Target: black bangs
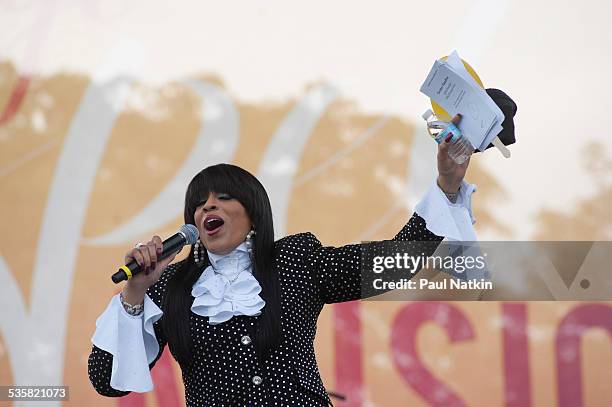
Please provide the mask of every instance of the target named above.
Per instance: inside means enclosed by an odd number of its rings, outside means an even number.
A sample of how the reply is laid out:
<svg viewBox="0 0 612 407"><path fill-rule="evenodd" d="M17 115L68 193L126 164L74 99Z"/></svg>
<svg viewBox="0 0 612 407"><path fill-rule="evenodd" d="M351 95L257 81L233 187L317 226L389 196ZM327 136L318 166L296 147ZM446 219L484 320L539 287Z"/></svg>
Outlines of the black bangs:
<svg viewBox="0 0 612 407"><path fill-rule="evenodd" d="M254 181L260 183L257 179L249 173L241 168L230 164L219 164L204 169L193 178L188 187L185 198L185 211L184 215L185 223L194 224L194 217L195 209L200 205L205 202L211 192L220 193L227 193L239 201L245 208L250 218L253 218L253 208L257 206L255 194L251 186Z"/></svg>

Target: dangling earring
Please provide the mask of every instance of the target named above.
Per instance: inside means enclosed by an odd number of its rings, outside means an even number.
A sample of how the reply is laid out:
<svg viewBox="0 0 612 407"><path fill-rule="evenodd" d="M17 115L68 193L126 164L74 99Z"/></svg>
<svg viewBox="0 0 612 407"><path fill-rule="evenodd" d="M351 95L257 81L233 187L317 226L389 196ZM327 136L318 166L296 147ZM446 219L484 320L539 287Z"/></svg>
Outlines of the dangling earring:
<svg viewBox="0 0 612 407"><path fill-rule="evenodd" d="M251 229L247 235L245 241L247 251L252 257L253 253L253 244L254 244L253 240L256 233L254 229Z"/></svg>
<svg viewBox="0 0 612 407"><path fill-rule="evenodd" d="M201 262L203 259L203 253L202 244L199 238L194 245L193 251L194 261L196 264Z"/></svg>

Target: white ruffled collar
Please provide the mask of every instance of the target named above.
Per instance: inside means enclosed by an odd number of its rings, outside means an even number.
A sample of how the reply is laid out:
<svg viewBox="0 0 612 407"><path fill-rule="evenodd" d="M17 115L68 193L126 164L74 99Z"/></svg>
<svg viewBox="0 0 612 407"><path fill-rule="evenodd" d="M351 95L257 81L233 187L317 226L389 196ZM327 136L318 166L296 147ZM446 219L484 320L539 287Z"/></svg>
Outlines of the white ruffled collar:
<svg viewBox="0 0 612 407"><path fill-rule="evenodd" d="M251 260L244 242L227 255L219 255L208 252L210 263L193 286L191 294L195 297L191 310L198 315L209 317L209 324L218 324L226 321L237 315L255 316L260 314L265 302L259 295L261 287L253 275Z"/></svg>

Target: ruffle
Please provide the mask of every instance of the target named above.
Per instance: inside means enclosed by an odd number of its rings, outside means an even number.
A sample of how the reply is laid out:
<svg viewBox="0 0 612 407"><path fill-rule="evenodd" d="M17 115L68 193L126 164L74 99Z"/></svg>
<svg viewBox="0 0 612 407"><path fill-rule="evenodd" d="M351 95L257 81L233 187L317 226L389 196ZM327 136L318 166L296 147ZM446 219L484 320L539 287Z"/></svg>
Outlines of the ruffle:
<svg viewBox="0 0 612 407"><path fill-rule="evenodd" d="M198 315L208 317L210 324L218 324L226 321L237 315L257 316L261 314L261 310L265 305L265 301L260 297L261 287L259 283L252 273L250 258L243 243L229 255L221 256L209 253L211 265L207 267L193 286L191 294L195 298L191 310Z"/></svg>
<svg viewBox="0 0 612 407"><path fill-rule="evenodd" d="M149 296L145 294L143 315L135 316L128 314L123 307L117 294L111 300L104 312L96 321L96 330L91 340L95 346L113 355L113 360L110 384L112 388L122 391L147 392L153 389L153 384L148 365L155 359L159 352L159 345L152 325L159 320L164 312L151 300Z"/></svg>
<svg viewBox="0 0 612 407"><path fill-rule="evenodd" d="M476 190L475 185L462 181L457 202L451 203L435 181L415 208L416 213L424 219L428 230L439 236L443 236L452 241L476 241L477 237L473 225L475 221L472 209L471 196Z"/></svg>

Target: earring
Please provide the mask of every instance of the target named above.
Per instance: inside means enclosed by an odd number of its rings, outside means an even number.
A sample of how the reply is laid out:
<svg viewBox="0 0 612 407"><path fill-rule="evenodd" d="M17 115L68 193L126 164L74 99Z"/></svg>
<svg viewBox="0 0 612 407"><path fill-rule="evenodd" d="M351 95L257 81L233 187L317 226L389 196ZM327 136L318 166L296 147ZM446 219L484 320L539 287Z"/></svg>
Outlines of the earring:
<svg viewBox="0 0 612 407"><path fill-rule="evenodd" d="M253 243L254 237L256 233L254 229L251 229L247 235L245 241L247 252L251 255L252 255L253 249Z"/></svg>
<svg viewBox="0 0 612 407"><path fill-rule="evenodd" d="M194 245L193 251L194 261L196 264L201 262L203 259L203 250L201 242L199 238Z"/></svg>

